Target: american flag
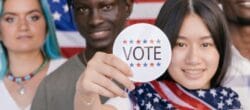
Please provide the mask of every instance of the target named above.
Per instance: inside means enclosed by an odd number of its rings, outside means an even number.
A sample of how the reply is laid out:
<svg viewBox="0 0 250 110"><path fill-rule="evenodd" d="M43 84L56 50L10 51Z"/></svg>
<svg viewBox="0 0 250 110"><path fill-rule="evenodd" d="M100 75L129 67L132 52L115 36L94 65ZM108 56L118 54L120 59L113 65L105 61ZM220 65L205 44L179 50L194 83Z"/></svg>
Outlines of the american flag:
<svg viewBox="0 0 250 110"><path fill-rule="evenodd" d="M77 31L76 27L75 27L73 19L68 6L67 4L67 0L48 0L49 5L50 3L51 12L54 18L55 23L57 30L57 32L56 32L60 47L62 52L65 57L70 57L81 51L85 49L86 46L85 41ZM154 23L154 21L162 5L165 0L134 0L133 11L127 23L129 25L140 22Z"/></svg>
<svg viewBox="0 0 250 110"><path fill-rule="evenodd" d="M145 83L137 85L136 89L135 89L129 93L129 96L133 103L133 109L136 110L191 110L239 110L241 105L238 99L238 96L236 92L232 91L232 89L224 87L220 87L208 89L189 90L175 83L168 81L164 80L166 81L159 81L161 82L154 81L150 83Z"/></svg>

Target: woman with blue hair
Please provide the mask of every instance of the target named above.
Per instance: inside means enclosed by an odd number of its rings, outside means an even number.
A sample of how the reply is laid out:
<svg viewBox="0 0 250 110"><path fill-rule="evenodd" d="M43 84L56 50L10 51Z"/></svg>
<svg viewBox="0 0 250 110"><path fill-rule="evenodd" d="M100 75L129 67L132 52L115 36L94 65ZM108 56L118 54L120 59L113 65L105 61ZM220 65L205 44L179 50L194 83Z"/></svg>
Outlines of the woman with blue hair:
<svg viewBox="0 0 250 110"><path fill-rule="evenodd" d="M40 82L43 78L65 62L65 59L61 58L61 53L57 41L55 32L55 28L52 17L50 13L49 6L46 0L0 0L0 5L0 68L0 109L9 110L17 110L21 109L23 110L30 109L30 106L35 93Z"/></svg>

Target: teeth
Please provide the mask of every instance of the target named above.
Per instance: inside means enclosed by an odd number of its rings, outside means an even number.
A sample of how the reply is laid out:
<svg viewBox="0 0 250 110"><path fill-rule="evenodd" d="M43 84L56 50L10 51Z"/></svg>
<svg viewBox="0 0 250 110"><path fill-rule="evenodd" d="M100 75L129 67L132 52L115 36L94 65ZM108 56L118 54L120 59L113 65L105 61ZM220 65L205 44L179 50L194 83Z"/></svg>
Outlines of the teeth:
<svg viewBox="0 0 250 110"><path fill-rule="evenodd" d="M250 2L242 2L241 5L246 7L250 7Z"/></svg>
<svg viewBox="0 0 250 110"><path fill-rule="evenodd" d="M199 70L184 70L185 74L185 75L187 78L195 80L200 78L202 75L203 70L201 69L197 69Z"/></svg>
<svg viewBox="0 0 250 110"><path fill-rule="evenodd" d="M201 70L184 70L185 72L193 74L201 73L203 71Z"/></svg>

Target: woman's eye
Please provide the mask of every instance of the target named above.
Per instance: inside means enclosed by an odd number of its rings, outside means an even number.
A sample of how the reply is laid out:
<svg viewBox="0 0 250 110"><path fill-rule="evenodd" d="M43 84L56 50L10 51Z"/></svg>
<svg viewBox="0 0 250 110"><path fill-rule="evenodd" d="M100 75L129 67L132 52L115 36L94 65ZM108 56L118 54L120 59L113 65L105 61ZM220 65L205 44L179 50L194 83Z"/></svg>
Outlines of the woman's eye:
<svg viewBox="0 0 250 110"><path fill-rule="evenodd" d="M186 45L184 43L178 42L177 41L176 46L181 47L185 47Z"/></svg>
<svg viewBox="0 0 250 110"><path fill-rule="evenodd" d="M13 23L14 22L14 18L10 17L7 17L6 19L5 17L5 21L9 23Z"/></svg>
<svg viewBox="0 0 250 110"><path fill-rule="evenodd" d="M31 20L34 21L40 20L38 19L41 17L38 16L31 16Z"/></svg>
<svg viewBox="0 0 250 110"><path fill-rule="evenodd" d="M202 43L201 46L204 47L209 47L214 45L211 43Z"/></svg>

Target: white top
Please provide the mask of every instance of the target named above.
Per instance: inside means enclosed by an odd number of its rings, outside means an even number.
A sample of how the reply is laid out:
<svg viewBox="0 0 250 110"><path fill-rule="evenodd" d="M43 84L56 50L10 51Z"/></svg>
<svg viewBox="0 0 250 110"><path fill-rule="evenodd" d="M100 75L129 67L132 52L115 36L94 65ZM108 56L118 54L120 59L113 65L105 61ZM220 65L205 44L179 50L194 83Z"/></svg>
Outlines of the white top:
<svg viewBox="0 0 250 110"><path fill-rule="evenodd" d="M0 110L21 110L16 103L12 97L9 93L5 85L4 84L3 80L0 80ZM50 61L48 70L47 75L49 75L51 73L66 61L66 59L60 58L62 59L58 59L52 60ZM31 105L30 105L25 109L23 110L30 110Z"/></svg>
<svg viewBox="0 0 250 110"><path fill-rule="evenodd" d="M242 56L238 50L233 46L232 47L232 61L224 80L223 83L224 86L230 87L239 94L239 98L241 103L244 110L250 110L249 97L250 99L250 60Z"/></svg>

